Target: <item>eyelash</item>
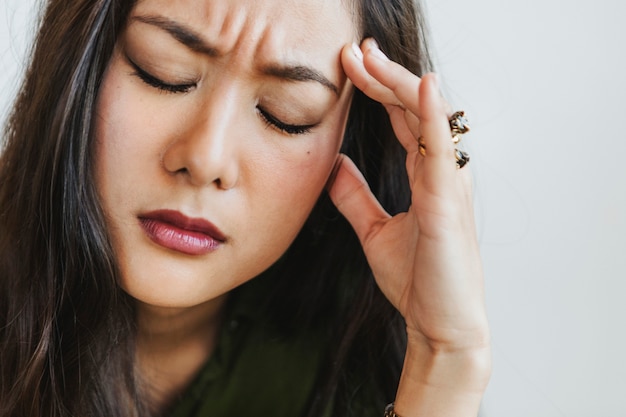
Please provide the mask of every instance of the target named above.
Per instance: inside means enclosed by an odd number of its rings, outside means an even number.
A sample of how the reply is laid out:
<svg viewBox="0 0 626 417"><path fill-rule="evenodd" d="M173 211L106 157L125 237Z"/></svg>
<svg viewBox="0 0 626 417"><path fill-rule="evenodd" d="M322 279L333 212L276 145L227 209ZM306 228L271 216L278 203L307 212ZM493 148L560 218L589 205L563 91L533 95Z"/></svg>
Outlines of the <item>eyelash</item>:
<svg viewBox="0 0 626 417"><path fill-rule="evenodd" d="M129 58L128 60L135 71L133 74L139 78L145 83L150 86L162 91L169 93L186 93L190 91L197 86L197 82L188 83L180 84L170 84L165 82L150 74L141 68L131 60Z"/></svg>
<svg viewBox="0 0 626 417"><path fill-rule="evenodd" d="M268 112L261 107L257 107L259 113L261 117L268 127L276 128L281 131L290 135L300 135L310 133L311 129L316 125L300 125L288 124L281 121L276 118Z"/></svg>
<svg viewBox="0 0 626 417"><path fill-rule="evenodd" d="M177 94L180 93L187 93L197 86L197 82L182 84L169 84L148 73L140 67L129 58L127 59L135 71L132 75L136 76L148 85L161 91ZM259 114L268 127L274 128L289 135L300 135L309 133L315 125L302 125L288 124L281 121L265 110L261 107L257 107Z"/></svg>

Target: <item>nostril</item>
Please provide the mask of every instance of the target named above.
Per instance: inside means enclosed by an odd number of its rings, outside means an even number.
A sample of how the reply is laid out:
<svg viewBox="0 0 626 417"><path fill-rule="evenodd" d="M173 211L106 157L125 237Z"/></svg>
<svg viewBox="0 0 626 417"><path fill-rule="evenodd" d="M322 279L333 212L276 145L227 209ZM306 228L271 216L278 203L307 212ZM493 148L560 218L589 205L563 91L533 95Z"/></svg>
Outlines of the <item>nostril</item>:
<svg viewBox="0 0 626 417"><path fill-rule="evenodd" d="M161 158L161 166L171 175L186 179L191 184L198 186L207 186L211 184L215 187L222 189L230 189L237 181L238 170L235 165L237 160L230 154L226 152L224 147L220 143L212 144L200 137L189 137L184 140L176 140L167 146ZM206 148L199 148L200 144Z"/></svg>

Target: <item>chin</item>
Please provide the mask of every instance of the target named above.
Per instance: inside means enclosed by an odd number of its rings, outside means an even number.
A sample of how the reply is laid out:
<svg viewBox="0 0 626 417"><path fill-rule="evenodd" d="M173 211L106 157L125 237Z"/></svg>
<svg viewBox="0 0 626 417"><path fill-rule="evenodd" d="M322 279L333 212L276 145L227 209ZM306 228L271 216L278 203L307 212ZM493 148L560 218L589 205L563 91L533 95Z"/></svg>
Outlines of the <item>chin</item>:
<svg viewBox="0 0 626 417"><path fill-rule="evenodd" d="M135 268L125 268L122 272L122 279L121 286L124 291L139 302L157 307L180 308L192 307L220 297L234 288L238 284L205 270L195 270L189 266L179 263L165 262L157 257L148 262L143 262L144 266L139 271ZM148 268L146 264L151 264Z"/></svg>

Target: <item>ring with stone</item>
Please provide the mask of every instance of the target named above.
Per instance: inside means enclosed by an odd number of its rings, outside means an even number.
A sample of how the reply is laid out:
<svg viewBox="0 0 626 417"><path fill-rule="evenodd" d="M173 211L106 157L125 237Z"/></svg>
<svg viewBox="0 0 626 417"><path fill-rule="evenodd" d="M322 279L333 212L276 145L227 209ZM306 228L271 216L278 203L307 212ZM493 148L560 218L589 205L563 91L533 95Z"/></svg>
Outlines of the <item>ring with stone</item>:
<svg viewBox="0 0 626 417"><path fill-rule="evenodd" d="M453 143L459 143L462 135L470 131L469 122L465 116L465 112L461 110L453 113L449 118L449 124L451 131Z"/></svg>

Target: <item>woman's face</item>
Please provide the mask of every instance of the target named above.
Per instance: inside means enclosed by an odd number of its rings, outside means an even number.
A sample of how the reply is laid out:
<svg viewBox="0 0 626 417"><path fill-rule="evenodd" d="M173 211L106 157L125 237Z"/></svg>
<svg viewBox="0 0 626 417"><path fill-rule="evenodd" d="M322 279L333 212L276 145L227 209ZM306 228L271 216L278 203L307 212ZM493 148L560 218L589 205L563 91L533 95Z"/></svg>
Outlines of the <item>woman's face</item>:
<svg viewBox="0 0 626 417"><path fill-rule="evenodd" d="M281 256L298 233L329 177L341 142L352 89L341 68L339 56L342 46L356 39L353 18L340 1L310 0L229 0L143 0L134 8L103 79L97 106L96 139L96 180L121 270L124 290L137 299L154 306L189 307L214 299L263 271Z"/></svg>

